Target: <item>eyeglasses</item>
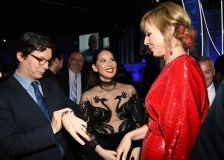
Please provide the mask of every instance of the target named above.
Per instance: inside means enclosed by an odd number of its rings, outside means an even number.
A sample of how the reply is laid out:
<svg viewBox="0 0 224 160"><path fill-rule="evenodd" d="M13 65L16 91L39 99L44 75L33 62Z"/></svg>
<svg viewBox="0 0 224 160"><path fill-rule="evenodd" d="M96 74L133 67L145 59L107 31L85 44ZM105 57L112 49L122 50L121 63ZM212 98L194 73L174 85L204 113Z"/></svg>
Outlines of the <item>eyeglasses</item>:
<svg viewBox="0 0 224 160"><path fill-rule="evenodd" d="M48 63L49 67L50 66L52 62L52 59L46 60L47 59L37 57L31 54L28 55L30 55L36 59L39 63L39 65L44 65L47 61Z"/></svg>
<svg viewBox="0 0 224 160"><path fill-rule="evenodd" d="M79 63L83 63L84 61L81 59L79 59L79 60L75 58L71 58L71 60Z"/></svg>

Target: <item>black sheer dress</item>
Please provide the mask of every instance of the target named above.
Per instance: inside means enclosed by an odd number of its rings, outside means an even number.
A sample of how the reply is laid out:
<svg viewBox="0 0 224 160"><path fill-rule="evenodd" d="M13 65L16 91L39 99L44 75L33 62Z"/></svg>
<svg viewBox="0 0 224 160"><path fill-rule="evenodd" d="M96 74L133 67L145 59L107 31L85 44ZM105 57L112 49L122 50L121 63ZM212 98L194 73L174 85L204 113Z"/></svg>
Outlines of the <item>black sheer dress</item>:
<svg viewBox="0 0 224 160"><path fill-rule="evenodd" d="M86 143L85 148L85 158L89 160L99 160L103 159L95 152L95 147L98 145L105 149L115 151L123 137L126 133L130 131L140 127L146 123L147 119L147 113L143 102L141 97L136 93L129 95L125 92L120 90L120 91L114 93L108 94L103 94L105 93L97 94L100 96L91 96L92 100L82 101L80 105L83 115L84 119L88 124L87 132L88 132L91 138L91 141ZM130 151L131 152L133 148L137 147L141 147L142 143L142 140L138 141L133 141Z"/></svg>

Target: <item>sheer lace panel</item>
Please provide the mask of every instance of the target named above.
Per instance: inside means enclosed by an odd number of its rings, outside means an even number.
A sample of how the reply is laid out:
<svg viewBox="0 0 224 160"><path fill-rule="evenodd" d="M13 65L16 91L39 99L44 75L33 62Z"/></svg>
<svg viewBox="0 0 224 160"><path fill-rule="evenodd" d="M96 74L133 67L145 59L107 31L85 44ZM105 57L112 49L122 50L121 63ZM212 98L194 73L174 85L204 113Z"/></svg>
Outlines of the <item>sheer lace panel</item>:
<svg viewBox="0 0 224 160"><path fill-rule="evenodd" d="M147 115L144 104L142 100L137 93L129 97L126 92L123 91L119 94L111 98L112 95L105 96L102 98L99 96L92 96L92 101L82 101L80 105L83 115L84 119L88 124L87 130L90 135L91 139L90 144L94 146L98 144L99 137L97 137L97 133L104 134L111 134L135 129L145 124L147 120Z"/></svg>

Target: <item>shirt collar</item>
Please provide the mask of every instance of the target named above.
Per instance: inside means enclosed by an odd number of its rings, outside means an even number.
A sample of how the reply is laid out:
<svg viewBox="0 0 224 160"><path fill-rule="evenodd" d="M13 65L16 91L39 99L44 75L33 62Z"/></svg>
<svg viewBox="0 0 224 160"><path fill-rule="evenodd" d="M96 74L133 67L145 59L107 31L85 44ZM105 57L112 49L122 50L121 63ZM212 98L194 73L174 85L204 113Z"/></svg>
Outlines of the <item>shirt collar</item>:
<svg viewBox="0 0 224 160"><path fill-rule="evenodd" d="M17 71L17 68L15 72L14 71L14 76L25 89L28 89L30 86L32 81L29 80L21 76ZM38 83L40 82L38 81L37 81Z"/></svg>

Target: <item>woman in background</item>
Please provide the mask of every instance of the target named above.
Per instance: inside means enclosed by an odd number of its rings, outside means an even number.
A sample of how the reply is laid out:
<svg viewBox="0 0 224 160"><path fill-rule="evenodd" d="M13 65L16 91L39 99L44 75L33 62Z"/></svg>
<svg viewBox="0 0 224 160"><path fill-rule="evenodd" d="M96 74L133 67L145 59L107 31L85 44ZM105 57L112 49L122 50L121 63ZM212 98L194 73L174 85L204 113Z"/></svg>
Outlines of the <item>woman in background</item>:
<svg viewBox="0 0 224 160"><path fill-rule="evenodd" d="M90 135L91 141L86 143L91 152L86 154L88 160L99 160L103 159L110 160L116 160L116 149L124 135L128 132L135 129L140 127L147 122L147 116L144 104L141 97L137 94L135 88L131 85L119 83L116 80L117 64L113 55L112 52L107 49L100 49L94 54L93 59L93 63L88 84L87 87L87 91L83 93L80 104L81 110L83 113L84 120L88 123L87 131ZM130 152L128 156L132 157L136 160L138 160L140 156L140 152L142 141L136 141L131 147Z"/></svg>
<svg viewBox="0 0 224 160"><path fill-rule="evenodd" d="M147 111L149 115L148 124L144 125L141 127L126 134L120 144L117 150L117 160L119 160L123 153L122 160L125 159L131 144L132 140L144 139L142 147L142 151L141 160L188 160L197 136L199 130L209 108L207 92L205 81L199 65L195 59L186 53L186 50L193 50L195 34L193 30L190 18L187 12L180 6L171 2L164 2L144 15L141 21L141 29L145 34L144 44L148 45L154 56L159 57L163 57L165 61L165 66L160 73L147 94L145 102Z"/></svg>

